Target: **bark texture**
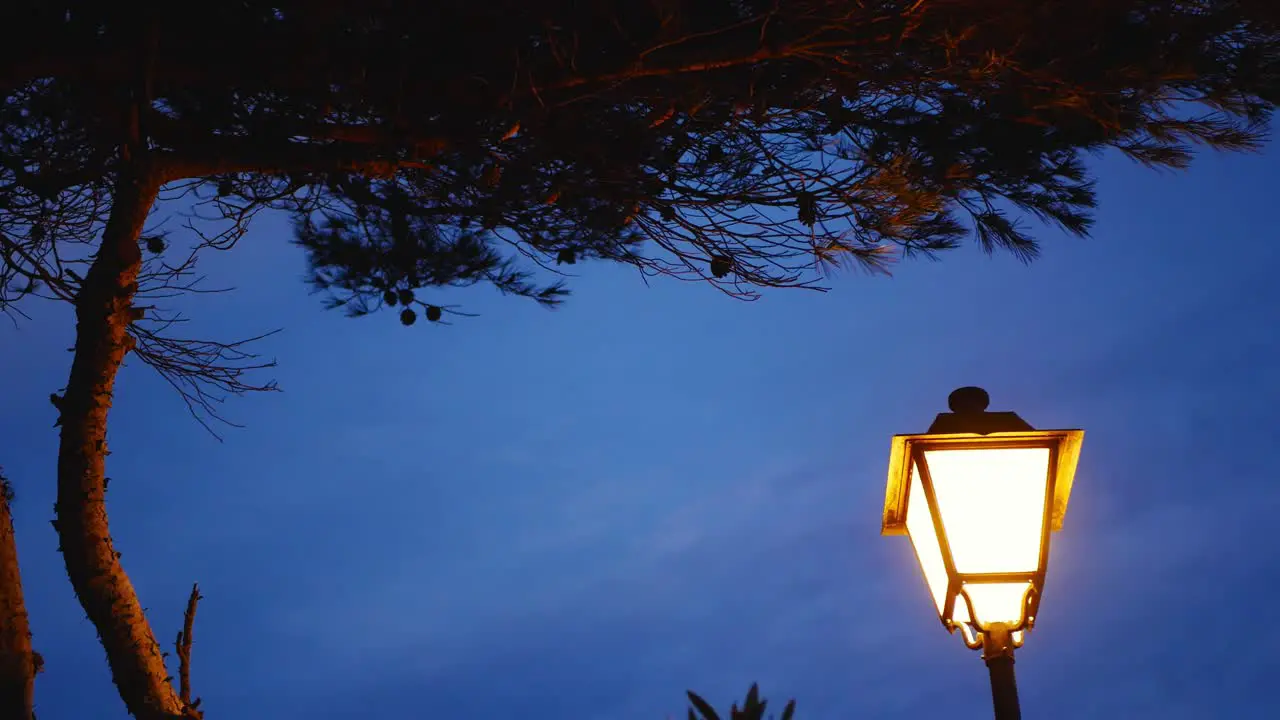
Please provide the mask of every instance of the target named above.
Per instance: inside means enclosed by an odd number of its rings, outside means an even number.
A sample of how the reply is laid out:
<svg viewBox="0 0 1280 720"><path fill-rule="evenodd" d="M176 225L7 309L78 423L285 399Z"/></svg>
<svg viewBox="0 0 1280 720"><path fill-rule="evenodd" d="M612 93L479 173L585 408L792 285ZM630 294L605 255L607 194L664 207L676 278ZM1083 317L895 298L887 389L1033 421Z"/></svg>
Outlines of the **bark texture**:
<svg viewBox="0 0 1280 720"><path fill-rule="evenodd" d="M42 665L41 657L33 651L20 574L15 536L10 506L11 492L4 477L0 474L0 720L32 720L34 716L34 680Z"/></svg>
<svg viewBox="0 0 1280 720"><path fill-rule="evenodd" d="M160 174L136 162L120 176L99 251L85 277L76 302L77 331L73 362L61 407L62 413L55 522L68 575L83 609L99 633L117 689L131 715L141 720L182 717L188 713L171 683L161 651L110 536L105 501L105 458L107 454L107 424L116 375L133 342L128 332L142 255L138 240L161 185Z"/></svg>

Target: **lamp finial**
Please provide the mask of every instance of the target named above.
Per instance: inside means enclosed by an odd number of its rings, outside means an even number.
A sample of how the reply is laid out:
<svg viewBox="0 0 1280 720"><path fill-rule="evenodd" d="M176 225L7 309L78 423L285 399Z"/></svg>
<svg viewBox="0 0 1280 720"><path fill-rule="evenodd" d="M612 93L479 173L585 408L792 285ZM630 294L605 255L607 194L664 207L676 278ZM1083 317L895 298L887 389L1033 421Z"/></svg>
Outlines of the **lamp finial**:
<svg viewBox="0 0 1280 720"><path fill-rule="evenodd" d="M949 409L955 414L977 414L985 412L990 402L989 394L982 388L974 386L966 386L953 391L948 398Z"/></svg>

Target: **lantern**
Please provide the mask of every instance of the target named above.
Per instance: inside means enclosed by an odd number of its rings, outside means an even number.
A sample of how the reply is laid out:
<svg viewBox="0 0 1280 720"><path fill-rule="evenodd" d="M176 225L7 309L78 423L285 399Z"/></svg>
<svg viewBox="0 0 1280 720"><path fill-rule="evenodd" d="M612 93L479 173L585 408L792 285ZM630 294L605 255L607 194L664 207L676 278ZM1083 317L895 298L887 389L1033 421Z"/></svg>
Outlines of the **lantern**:
<svg viewBox="0 0 1280 720"><path fill-rule="evenodd" d="M950 413L939 413L928 433L893 437L881 534L909 535L941 622L951 633L960 628L967 646L978 649L994 628L1009 635L1013 646L1021 645L1023 633L1033 627L1044 587L1051 533L1061 530L1083 437L1082 430L1036 430L1012 412L986 412L989 398L981 388L960 388L949 397Z"/></svg>

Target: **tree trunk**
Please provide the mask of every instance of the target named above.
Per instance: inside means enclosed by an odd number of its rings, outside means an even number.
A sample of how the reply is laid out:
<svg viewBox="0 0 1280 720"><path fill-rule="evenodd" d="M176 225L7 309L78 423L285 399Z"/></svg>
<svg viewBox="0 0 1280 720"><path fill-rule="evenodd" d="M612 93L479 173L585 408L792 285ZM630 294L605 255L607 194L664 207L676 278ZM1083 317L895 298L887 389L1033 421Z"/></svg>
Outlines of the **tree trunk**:
<svg viewBox="0 0 1280 720"><path fill-rule="evenodd" d="M99 634L116 686L129 712L140 720L183 717L184 708L170 681L161 650L111 540L105 503L105 469L107 422L116 374L134 342L128 332L142 258L138 240L160 187L161 177L143 162L126 163L115 189L113 204L99 249L76 299L77 328L73 362L61 407L61 431L57 473L56 526L67 572L79 601Z"/></svg>
<svg viewBox="0 0 1280 720"><path fill-rule="evenodd" d="M34 720L34 680L41 667L40 655L33 652L20 575L14 530L9 502L11 498L10 489L4 477L0 474L0 720Z"/></svg>

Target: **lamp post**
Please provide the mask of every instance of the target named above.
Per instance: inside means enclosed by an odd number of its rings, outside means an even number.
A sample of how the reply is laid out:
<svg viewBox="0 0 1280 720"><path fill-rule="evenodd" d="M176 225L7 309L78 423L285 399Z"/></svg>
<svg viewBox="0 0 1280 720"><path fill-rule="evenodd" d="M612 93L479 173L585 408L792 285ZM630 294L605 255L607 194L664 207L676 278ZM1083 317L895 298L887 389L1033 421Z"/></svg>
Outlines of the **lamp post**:
<svg viewBox="0 0 1280 720"><path fill-rule="evenodd" d="M882 535L909 535L942 624L950 632L960 631L967 647L980 650L989 669L996 720L1018 720L1020 715L1014 671L1014 652L1034 625L1044 586L1051 532L1061 530L1083 437L1082 430L1036 430L1013 412L986 412L990 397L982 388L966 387L953 391L948 401L951 412L938 415L926 434L896 435L892 441Z"/></svg>

